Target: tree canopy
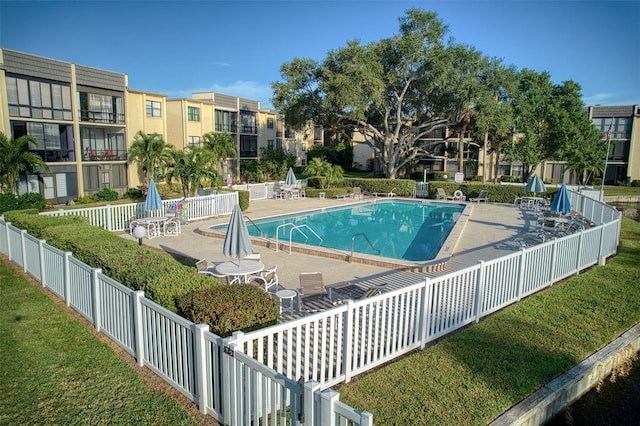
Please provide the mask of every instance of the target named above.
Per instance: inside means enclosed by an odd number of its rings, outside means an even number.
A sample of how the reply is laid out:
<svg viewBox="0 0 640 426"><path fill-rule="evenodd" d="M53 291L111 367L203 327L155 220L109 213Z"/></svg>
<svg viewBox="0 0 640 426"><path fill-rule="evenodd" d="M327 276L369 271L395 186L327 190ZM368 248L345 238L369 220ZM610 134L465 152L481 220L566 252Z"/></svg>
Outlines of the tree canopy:
<svg viewBox="0 0 640 426"><path fill-rule="evenodd" d="M38 142L33 136L22 136L16 139L9 139L4 133L0 132L0 187L3 193L8 193L15 194L16 189L16 185L20 177L32 173L37 173L41 167L47 171L49 168L41 157L34 153L29 151L29 144L38 147Z"/></svg>
<svg viewBox="0 0 640 426"><path fill-rule="evenodd" d="M544 160L566 160L575 171L588 169L585 159L572 158L571 144L593 144L593 135L580 95L580 86L571 80L554 86L548 73L506 66L499 59L487 57L473 47L457 43L448 36L448 29L435 12L408 9L400 20L397 35L364 45L358 40L347 41L346 46L329 51L323 61L305 58L295 58L281 66L282 81L272 83L274 106L284 114L288 125L297 128L312 119L316 124L360 133L374 152L375 159L388 178L395 178L399 170L426 156L435 157L435 147L443 141L433 141L433 131L445 127L454 131L448 136L457 138L457 148L449 152L458 154L458 171L464 171L465 151L469 151L469 135L474 139L474 143L509 159L523 162L527 174Z"/></svg>

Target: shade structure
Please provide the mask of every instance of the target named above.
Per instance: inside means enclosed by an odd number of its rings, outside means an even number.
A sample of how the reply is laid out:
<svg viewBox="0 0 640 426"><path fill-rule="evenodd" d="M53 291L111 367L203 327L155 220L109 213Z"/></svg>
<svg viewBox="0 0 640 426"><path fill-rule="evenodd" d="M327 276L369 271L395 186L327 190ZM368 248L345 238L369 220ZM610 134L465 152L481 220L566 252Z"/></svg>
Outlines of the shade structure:
<svg viewBox="0 0 640 426"><path fill-rule="evenodd" d="M246 226L242 212L238 204L236 204L233 209L223 244L223 255L230 257L235 257L239 259L245 257L253 252L250 236Z"/></svg>
<svg viewBox="0 0 640 426"><path fill-rule="evenodd" d="M161 197L153 179L150 179L147 195L145 202L145 211L149 211L158 210L162 209L162 202Z"/></svg>
<svg viewBox="0 0 640 426"><path fill-rule="evenodd" d="M285 181L285 185L292 186L296 185L297 181L297 179L292 168L290 167L286 176Z"/></svg>
<svg viewBox="0 0 640 426"><path fill-rule="evenodd" d="M537 174L533 174L525 186L525 190L529 192L533 192L535 194L534 195L539 192L546 192L546 188L543 182Z"/></svg>
<svg viewBox="0 0 640 426"><path fill-rule="evenodd" d="M571 203L567 189L565 183L562 183L561 187L555 196L551 204L551 210L555 212L562 213L571 213Z"/></svg>

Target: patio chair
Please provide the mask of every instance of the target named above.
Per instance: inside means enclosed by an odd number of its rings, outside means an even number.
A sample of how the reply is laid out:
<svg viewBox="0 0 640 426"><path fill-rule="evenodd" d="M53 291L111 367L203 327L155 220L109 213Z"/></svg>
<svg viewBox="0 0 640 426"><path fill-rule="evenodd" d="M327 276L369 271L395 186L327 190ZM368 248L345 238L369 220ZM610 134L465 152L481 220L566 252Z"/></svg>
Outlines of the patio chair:
<svg viewBox="0 0 640 426"><path fill-rule="evenodd" d="M353 187L353 198L358 199L363 199L364 197L364 193L362 192L360 187Z"/></svg>
<svg viewBox="0 0 640 426"><path fill-rule="evenodd" d="M327 308L333 305L332 301L328 296L324 285L322 273L320 272L303 272L299 274L299 279L300 285L298 291L298 304L299 310L306 312L313 312L322 310L322 308Z"/></svg>
<svg viewBox="0 0 640 426"><path fill-rule="evenodd" d="M488 202L488 190L481 190L481 191L478 197L471 198L470 201L475 202L482 202L480 201Z"/></svg>
<svg viewBox="0 0 640 426"><path fill-rule="evenodd" d="M449 196L446 193L443 188L437 188L436 191L436 199L448 199Z"/></svg>
<svg viewBox="0 0 640 426"><path fill-rule="evenodd" d="M263 271L258 275L251 276L249 279L249 282L263 287L265 291L269 291L270 287L276 286L276 289L279 282L278 277L276 272L277 270L277 265L276 265Z"/></svg>

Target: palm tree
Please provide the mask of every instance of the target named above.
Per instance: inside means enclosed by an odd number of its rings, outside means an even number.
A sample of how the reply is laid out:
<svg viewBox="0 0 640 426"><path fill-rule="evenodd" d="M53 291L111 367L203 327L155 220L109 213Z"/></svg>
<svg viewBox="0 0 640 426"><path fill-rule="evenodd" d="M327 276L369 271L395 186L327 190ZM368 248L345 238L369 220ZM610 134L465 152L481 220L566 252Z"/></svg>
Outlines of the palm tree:
<svg viewBox="0 0 640 426"><path fill-rule="evenodd" d="M187 148L183 151L171 149L170 154L171 159L168 164L168 171L165 177L170 181L175 178L181 183L184 197L193 195L197 188L201 187L202 181L206 179L213 181L219 175L215 169L216 156L207 149L197 147Z"/></svg>
<svg viewBox="0 0 640 426"><path fill-rule="evenodd" d="M343 179L343 170L341 166L337 165L333 165L321 157L313 157L305 169L305 174L312 175L319 178L322 189L329 188L334 183L338 182Z"/></svg>
<svg viewBox="0 0 640 426"><path fill-rule="evenodd" d="M226 132L222 133L214 133L210 132L203 135L203 147L212 153L215 157L214 163L219 166L228 158L236 158L236 147L234 138Z"/></svg>
<svg viewBox="0 0 640 426"><path fill-rule="evenodd" d="M8 138L4 133L0 132L0 187L3 193L8 193L15 194L16 185L21 175L38 172L39 168L41 167L48 171L49 168L42 158L36 154L29 151L29 143L38 146L38 141L32 136L27 135L19 137L18 139Z"/></svg>
<svg viewBox="0 0 640 426"><path fill-rule="evenodd" d="M157 178L158 170L168 159L171 148L162 138L158 133L147 134L140 130L135 136L128 153L128 160L129 164L134 162L138 163L138 169L139 175L142 181L147 184L153 178Z"/></svg>

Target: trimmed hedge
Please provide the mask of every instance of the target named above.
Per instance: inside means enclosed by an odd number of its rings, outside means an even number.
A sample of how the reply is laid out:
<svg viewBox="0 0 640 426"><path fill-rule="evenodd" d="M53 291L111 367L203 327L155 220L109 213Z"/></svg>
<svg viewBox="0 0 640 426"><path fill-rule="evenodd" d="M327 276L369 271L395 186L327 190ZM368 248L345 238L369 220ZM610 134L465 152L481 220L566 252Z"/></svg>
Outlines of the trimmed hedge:
<svg viewBox="0 0 640 426"><path fill-rule="evenodd" d="M235 284L230 286L214 288L200 289L179 298L177 302L180 314L194 323L206 323L210 325L212 332L222 337L226 337L236 330L249 331L275 324L279 317L279 302L258 286L250 284Z"/></svg>
<svg viewBox="0 0 640 426"><path fill-rule="evenodd" d="M467 200L478 196L482 190L488 190L488 202L503 203L513 203L516 197L530 196L531 192L525 191L524 186L516 185L485 184L468 182L460 183L446 181L431 181L428 188L429 192L429 198L435 199L437 188L443 188L448 195L452 195L457 190L462 191ZM543 193L537 193L537 196L551 198L553 198L558 190L556 187Z"/></svg>
<svg viewBox="0 0 640 426"><path fill-rule="evenodd" d="M72 252L77 259L94 268L101 268L104 274L135 290L144 290L147 298L174 312L178 312L178 300L192 293L205 289L217 289L214 300L221 306L211 306L212 312L224 311L224 314L212 315L209 324L212 330L226 330L227 334L238 329L261 328L264 324L277 321L279 314L278 303L258 286L229 286L211 277L197 273L196 268L183 265L165 254L154 251L133 241L122 238L111 232L88 224L86 219L75 215L57 217L39 215L32 211L8 211L4 218L16 227L27 230L34 237L47 240L49 244L61 250ZM237 325L241 328L229 329ZM220 324L212 321L224 321Z"/></svg>

